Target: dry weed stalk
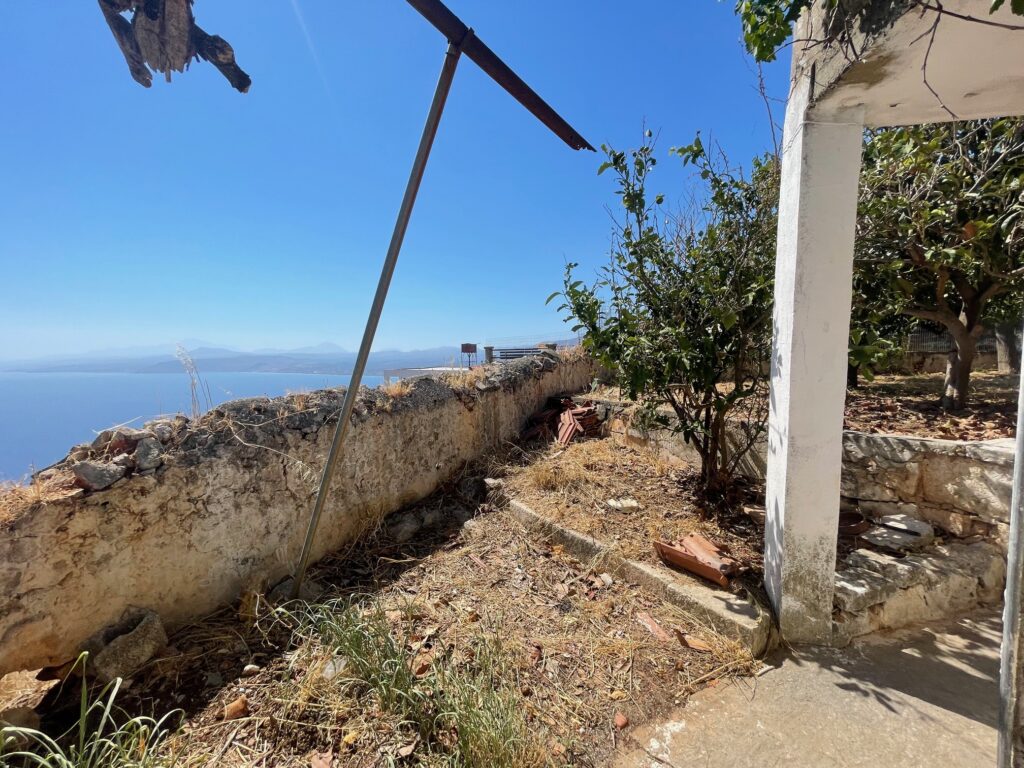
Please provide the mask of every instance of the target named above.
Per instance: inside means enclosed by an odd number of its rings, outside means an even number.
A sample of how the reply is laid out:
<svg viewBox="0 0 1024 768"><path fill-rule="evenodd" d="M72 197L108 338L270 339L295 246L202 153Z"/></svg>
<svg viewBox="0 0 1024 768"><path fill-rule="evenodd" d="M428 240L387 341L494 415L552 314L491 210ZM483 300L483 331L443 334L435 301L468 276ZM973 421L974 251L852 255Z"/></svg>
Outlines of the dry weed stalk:
<svg viewBox="0 0 1024 768"><path fill-rule="evenodd" d="M399 379L383 383L378 387L379 391L387 397L386 401L383 405L383 409L387 412L391 412L394 406L395 402L407 396L412 392L413 386L413 381L409 379Z"/></svg>
<svg viewBox="0 0 1024 768"><path fill-rule="evenodd" d="M450 386L454 391L470 391L474 389L477 383L483 381L487 376L487 372L486 368L482 366L446 373L442 375L442 380Z"/></svg>

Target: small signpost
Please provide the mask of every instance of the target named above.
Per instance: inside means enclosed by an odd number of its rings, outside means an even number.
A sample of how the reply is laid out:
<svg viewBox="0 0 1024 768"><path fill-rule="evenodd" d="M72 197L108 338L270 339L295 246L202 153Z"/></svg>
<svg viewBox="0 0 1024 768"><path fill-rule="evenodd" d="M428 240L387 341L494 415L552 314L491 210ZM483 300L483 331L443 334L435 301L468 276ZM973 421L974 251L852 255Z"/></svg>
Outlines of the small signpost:
<svg viewBox="0 0 1024 768"><path fill-rule="evenodd" d="M466 367L471 368L477 361L477 344L473 343L463 343L461 346L461 354Z"/></svg>
<svg viewBox="0 0 1024 768"><path fill-rule="evenodd" d="M593 147L542 99L506 64L439 0L406 0L411 5L448 39L448 45L441 71L383 266L325 467L292 586L292 597L298 597L308 566L316 533L335 469L339 460L369 353L429 155L460 57L464 54L553 132L574 150L587 149L594 152Z"/></svg>

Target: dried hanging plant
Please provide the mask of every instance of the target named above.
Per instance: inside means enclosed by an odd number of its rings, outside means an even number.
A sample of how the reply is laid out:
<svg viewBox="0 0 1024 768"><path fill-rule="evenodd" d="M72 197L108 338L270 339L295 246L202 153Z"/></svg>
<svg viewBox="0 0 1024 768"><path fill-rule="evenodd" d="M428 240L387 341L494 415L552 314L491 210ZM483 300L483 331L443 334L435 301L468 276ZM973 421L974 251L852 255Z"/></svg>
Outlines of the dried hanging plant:
<svg viewBox="0 0 1024 768"><path fill-rule="evenodd" d="M172 72L184 72L196 57L213 64L238 91L246 93L252 80L236 63L232 47L221 37L208 34L196 25L192 10L192 0L98 0L102 12L126 60L133 78L144 87L151 87L153 71L163 73L169 83Z"/></svg>

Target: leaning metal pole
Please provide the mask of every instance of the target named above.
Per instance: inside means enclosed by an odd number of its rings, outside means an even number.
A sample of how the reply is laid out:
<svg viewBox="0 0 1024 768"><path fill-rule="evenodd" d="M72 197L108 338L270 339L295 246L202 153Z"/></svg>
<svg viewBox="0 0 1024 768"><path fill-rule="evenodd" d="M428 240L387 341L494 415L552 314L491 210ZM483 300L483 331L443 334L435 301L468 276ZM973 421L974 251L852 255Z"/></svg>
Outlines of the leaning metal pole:
<svg viewBox="0 0 1024 768"><path fill-rule="evenodd" d="M341 411L321 480L314 508L310 518L304 543L292 586L292 599L297 598L304 580L317 530L328 494L335 468L343 452L343 447L362 378L420 185L455 73L465 39L458 45L450 42L428 114L389 246ZM473 32L469 30L465 38L472 38Z"/></svg>
<svg viewBox="0 0 1024 768"><path fill-rule="evenodd" d="M1004 597L1001 655L998 768L1016 768L1024 763L1024 745L1020 731L1022 722L1021 702L1021 653L1022 649L1021 626L1021 600L1024 587L1024 491L1024 346L1022 346L1021 386L1018 397L1018 412L1011 506L1011 516L1008 549L1007 581Z"/></svg>

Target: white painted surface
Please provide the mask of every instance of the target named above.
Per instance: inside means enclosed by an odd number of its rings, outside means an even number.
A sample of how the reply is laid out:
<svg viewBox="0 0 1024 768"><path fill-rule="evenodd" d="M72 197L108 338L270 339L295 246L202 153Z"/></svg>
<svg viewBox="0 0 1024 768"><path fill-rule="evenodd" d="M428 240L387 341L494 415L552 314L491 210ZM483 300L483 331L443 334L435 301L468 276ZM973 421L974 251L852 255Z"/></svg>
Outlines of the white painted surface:
<svg viewBox="0 0 1024 768"><path fill-rule="evenodd" d="M830 53L821 48L811 49L803 60L803 69L808 72L811 61L817 63L817 84L814 97L816 115L826 115L854 108L863 109L865 123L871 126L902 125L949 121L955 116L964 120L1024 113L1024 33L953 17L949 12L973 16L981 20L1024 27L1024 19L1012 13L1009 1L995 14L990 14L988 0L946 0L941 4L947 12L938 20L933 41L931 31L937 17L934 11L914 11L904 14L890 29L864 46L862 40L857 46L864 49L860 60L849 64L839 52ZM925 75L935 94L925 83Z"/></svg>
<svg viewBox="0 0 1024 768"><path fill-rule="evenodd" d="M786 118L777 247L771 397L768 442L765 569L767 586L785 639L790 642L829 643L830 637L842 452L842 426L851 292L853 243L862 136L859 111L842 113L834 124L806 118L810 79L797 78L790 96Z"/></svg>

